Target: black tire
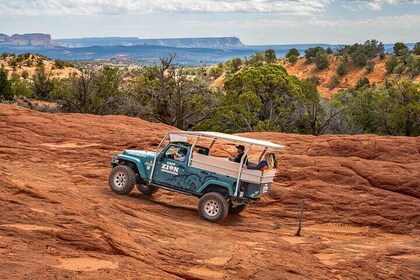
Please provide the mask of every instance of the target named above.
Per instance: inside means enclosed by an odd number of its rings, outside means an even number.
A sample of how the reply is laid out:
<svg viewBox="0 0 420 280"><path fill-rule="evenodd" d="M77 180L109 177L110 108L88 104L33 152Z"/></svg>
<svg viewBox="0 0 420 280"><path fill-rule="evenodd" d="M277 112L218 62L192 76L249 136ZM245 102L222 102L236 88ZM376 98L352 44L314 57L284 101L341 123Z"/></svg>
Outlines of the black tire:
<svg viewBox="0 0 420 280"><path fill-rule="evenodd" d="M199 201L198 208L199 213L201 217L205 220L215 223L219 222L225 218L228 213L229 205L225 197L219 193L213 192L209 192L201 197Z"/></svg>
<svg viewBox="0 0 420 280"><path fill-rule="evenodd" d="M130 167L123 165L118 165L112 169L109 178L109 185L113 192L114 192L121 195L129 194L133 189L136 184L136 176L134 172Z"/></svg>
<svg viewBox="0 0 420 280"><path fill-rule="evenodd" d="M141 184L137 184L137 189L143 194L147 195L151 195L158 191L158 188L154 186L148 186Z"/></svg>
<svg viewBox="0 0 420 280"><path fill-rule="evenodd" d="M229 204L229 214L239 214L245 210L246 208L246 204L239 205L235 206L233 204Z"/></svg>

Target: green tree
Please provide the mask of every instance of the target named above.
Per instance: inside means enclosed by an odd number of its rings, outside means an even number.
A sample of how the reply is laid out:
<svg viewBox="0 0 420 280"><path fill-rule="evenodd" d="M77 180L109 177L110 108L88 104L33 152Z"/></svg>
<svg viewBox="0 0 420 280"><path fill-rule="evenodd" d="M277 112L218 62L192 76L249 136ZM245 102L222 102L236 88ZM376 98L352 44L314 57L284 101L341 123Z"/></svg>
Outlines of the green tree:
<svg viewBox="0 0 420 280"><path fill-rule="evenodd" d="M51 98L55 100L61 104L64 111L69 112L100 114L112 114L117 112L118 99L121 98L122 94L120 88L122 80L121 72L117 68L109 67L108 66L99 71L92 69L80 69L80 74L73 76L66 80L62 81L56 80L52 81L54 90L51 93Z"/></svg>
<svg viewBox="0 0 420 280"><path fill-rule="evenodd" d="M394 44L393 49L394 54L398 56L402 56L407 55L409 50L407 46L403 43L402 42L398 42Z"/></svg>
<svg viewBox="0 0 420 280"><path fill-rule="evenodd" d="M48 100L50 94L53 89L53 84L50 78L51 73L47 75L47 74L43 65L42 63L42 65L37 67L32 79L33 79L33 91L36 97L40 99L47 100Z"/></svg>
<svg viewBox="0 0 420 280"><path fill-rule="evenodd" d="M348 73L348 63L344 60L342 60L340 64L337 66L336 73L340 76L342 76Z"/></svg>
<svg viewBox="0 0 420 280"><path fill-rule="evenodd" d="M147 109L142 116L151 120L155 120L184 129L188 129L194 126L201 121L211 115L213 108L217 105L219 95L211 93L206 82L199 76L192 79L185 74L184 68L174 64L175 55L171 55L166 58L161 58L160 64L144 68L143 72L140 76L133 90L134 97L141 105Z"/></svg>
<svg viewBox="0 0 420 280"><path fill-rule="evenodd" d="M13 99L13 95L11 86L11 82L8 78L7 74L3 68L0 68L0 99L11 100Z"/></svg>
<svg viewBox="0 0 420 280"><path fill-rule="evenodd" d="M290 48L286 55L287 56L285 56L288 61L293 65L296 63L300 55L299 51L295 48Z"/></svg>
<svg viewBox="0 0 420 280"><path fill-rule="evenodd" d="M229 69L231 73L235 73L239 70L243 63L242 59L238 57L232 59L227 62L228 68Z"/></svg>
<svg viewBox="0 0 420 280"><path fill-rule="evenodd" d="M314 60L315 63L318 70L322 70L328 68L329 64L329 59L327 54L322 52L318 52L315 57Z"/></svg>
<svg viewBox="0 0 420 280"><path fill-rule="evenodd" d="M292 131L294 124L297 120L292 114L301 95L301 90L297 79L288 75L285 69L282 66L271 64L255 67L247 68L227 80L225 84L226 96L220 107L211 114L211 118L202 122L198 127L201 129L209 129L227 132L231 133L236 132L270 130Z"/></svg>
<svg viewBox="0 0 420 280"><path fill-rule="evenodd" d="M285 56L287 58L291 57L292 56L300 57L298 56L300 56L300 52L295 48L293 48L289 49L289 50Z"/></svg>
<svg viewBox="0 0 420 280"><path fill-rule="evenodd" d="M33 97L34 94L27 81L20 79L21 78L17 75L12 76L11 85L12 94L15 96Z"/></svg>
<svg viewBox="0 0 420 280"><path fill-rule="evenodd" d="M54 63L54 66L58 69L64 69L65 67L65 61L64 61L60 59L56 59Z"/></svg>
<svg viewBox="0 0 420 280"><path fill-rule="evenodd" d="M385 63L385 67L388 73L393 73L395 68L396 68L399 62L398 58L395 56L391 56Z"/></svg>
<svg viewBox="0 0 420 280"><path fill-rule="evenodd" d="M413 54L418 55L420 55L420 42L419 42L415 43L415 44L413 48Z"/></svg>
<svg viewBox="0 0 420 280"><path fill-rule="evenodd" d="M269 49L264 52L265 56L265 61L268 63L272 63L276 62L277 58L276 53L274 49Z"/></svg>

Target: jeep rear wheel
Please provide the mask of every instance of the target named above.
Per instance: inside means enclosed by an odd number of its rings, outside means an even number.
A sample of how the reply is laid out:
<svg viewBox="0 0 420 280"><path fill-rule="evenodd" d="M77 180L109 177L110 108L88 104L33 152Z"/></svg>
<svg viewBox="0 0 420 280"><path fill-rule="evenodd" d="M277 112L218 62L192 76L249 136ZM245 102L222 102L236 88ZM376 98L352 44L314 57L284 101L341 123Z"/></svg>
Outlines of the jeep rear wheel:
<svg viewBox="0 0 420 280"><path fill-rule="evenodd" d="M137 189L143 194L147 195L151 195L156 192L157 192L158 188L153 186L149 186L141 184L137 184Z"/></svg>
<svg viewBox="0 0 420 280"><path fill-rule="evenodd" d="M109 178L109 185L112 190L113 191L118 194L122 195L129 194L133 189L136 183L136 176L134 172L130 167L123 165L118 165L112 169Z"/></svg>
<svg viewBox="0 0 420 280"><path fill-rule="evenodd" d="M224 196L218 193L214 192L210 192L202 196L199 201L198 208L200 216L204 219L208 221L216 223L224 219L228 213L229 207L228 203Z"/></svg>
<svg viewBox="0 0 420 280"><path fill-rule="evenodd" d="M246 204L236 205L236 206L230 203L229 206L229 214L238 214L245 210L246 206Z"/></svg>

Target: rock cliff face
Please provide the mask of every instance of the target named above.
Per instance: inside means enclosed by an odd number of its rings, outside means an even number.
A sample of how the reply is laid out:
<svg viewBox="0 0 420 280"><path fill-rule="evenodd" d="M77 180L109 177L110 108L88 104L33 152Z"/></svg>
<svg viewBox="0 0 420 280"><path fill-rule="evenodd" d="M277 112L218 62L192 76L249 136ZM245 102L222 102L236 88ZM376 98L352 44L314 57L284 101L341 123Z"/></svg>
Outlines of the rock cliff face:
<svg viewBox="0 0 420 280"><path fill-rule="evenodd" d="M13 46L51 46L53 45L50 34L34 33L32 34L15 34L9 37L8 35L4 34L0 34L0 44L5 44Z"/></svg>
<svg viewBox="0 0 420 280"><path fill-rule="evenodd" d="M115 195L108 187L109 162L112 155L126 149L156 149L162 136L173 127L122 116L98 116L78 114L55 114L41 113L16 106L0 104L0 220L0 270L4 279L265 279L419 279L420 193L420 137L393 137L369 135L348 136L340 135L313 136L275 133L250 133L243 136L269 140L286 145L287 149L277 154L279 166L271 194L239 215L230 215L220 224L211 224L200 219L197 212L197 199L172 192L160 190L150 198L135 190L128 196ZM305 211L302 237L295 237L300 208L298 203L305 198ZM234 145L220 145L214 154L226 157L235 151Z"/></svg>
<svg viewBox="0 0 420 280"><path fill-rule="evenodd" d="M225 48L230 49L241 48L245 46L238 37L219 37L197 38L181 38L159 39L141 39L134 37L106 37L104 38L88 38L66 39L60 39L53 41L60 45L66 47L80 47L103 46L124 46L143 45L158 46L184 48L210 48L223 49Z"/></svg>

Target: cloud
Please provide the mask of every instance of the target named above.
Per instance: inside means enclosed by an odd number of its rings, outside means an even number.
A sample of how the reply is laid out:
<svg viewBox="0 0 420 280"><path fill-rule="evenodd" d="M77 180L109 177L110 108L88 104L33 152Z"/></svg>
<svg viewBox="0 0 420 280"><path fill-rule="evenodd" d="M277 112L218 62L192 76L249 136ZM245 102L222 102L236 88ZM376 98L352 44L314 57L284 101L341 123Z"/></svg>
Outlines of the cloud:
<svg viewBox="0 0 420 280"><path fill-rule="evenodd" d="M420 2L419 0L347 0L345 4L342 5L343 7L352 11L356 11L368 9L368 10L377 11L381 10L383 5L390 4L388 5L409 4L419 4Z"/></svg>
<svg viewBox="0 0 420 280"><path fill-rule="evenodd" d="M392 27L405 28L410 27L420 26L420 15L407 15L393 16L382 16L371 18L356 20L325 20L313 17L306 22L313 26L324 27L349 27L349 26L353 28L358 27Z"/></svg>
<svg viewBox="0 0 420 280"><path fill-rule="evenodd" d="M159 12L169 13L180 12L217 13L232 12L257 13L276 13L306 15L312 15L318 12L324 11L326 7L333 0L236 0L143 0L139 1L133 0L0 0L0 15L84 15L107 14L139 14Z"/></svg>

